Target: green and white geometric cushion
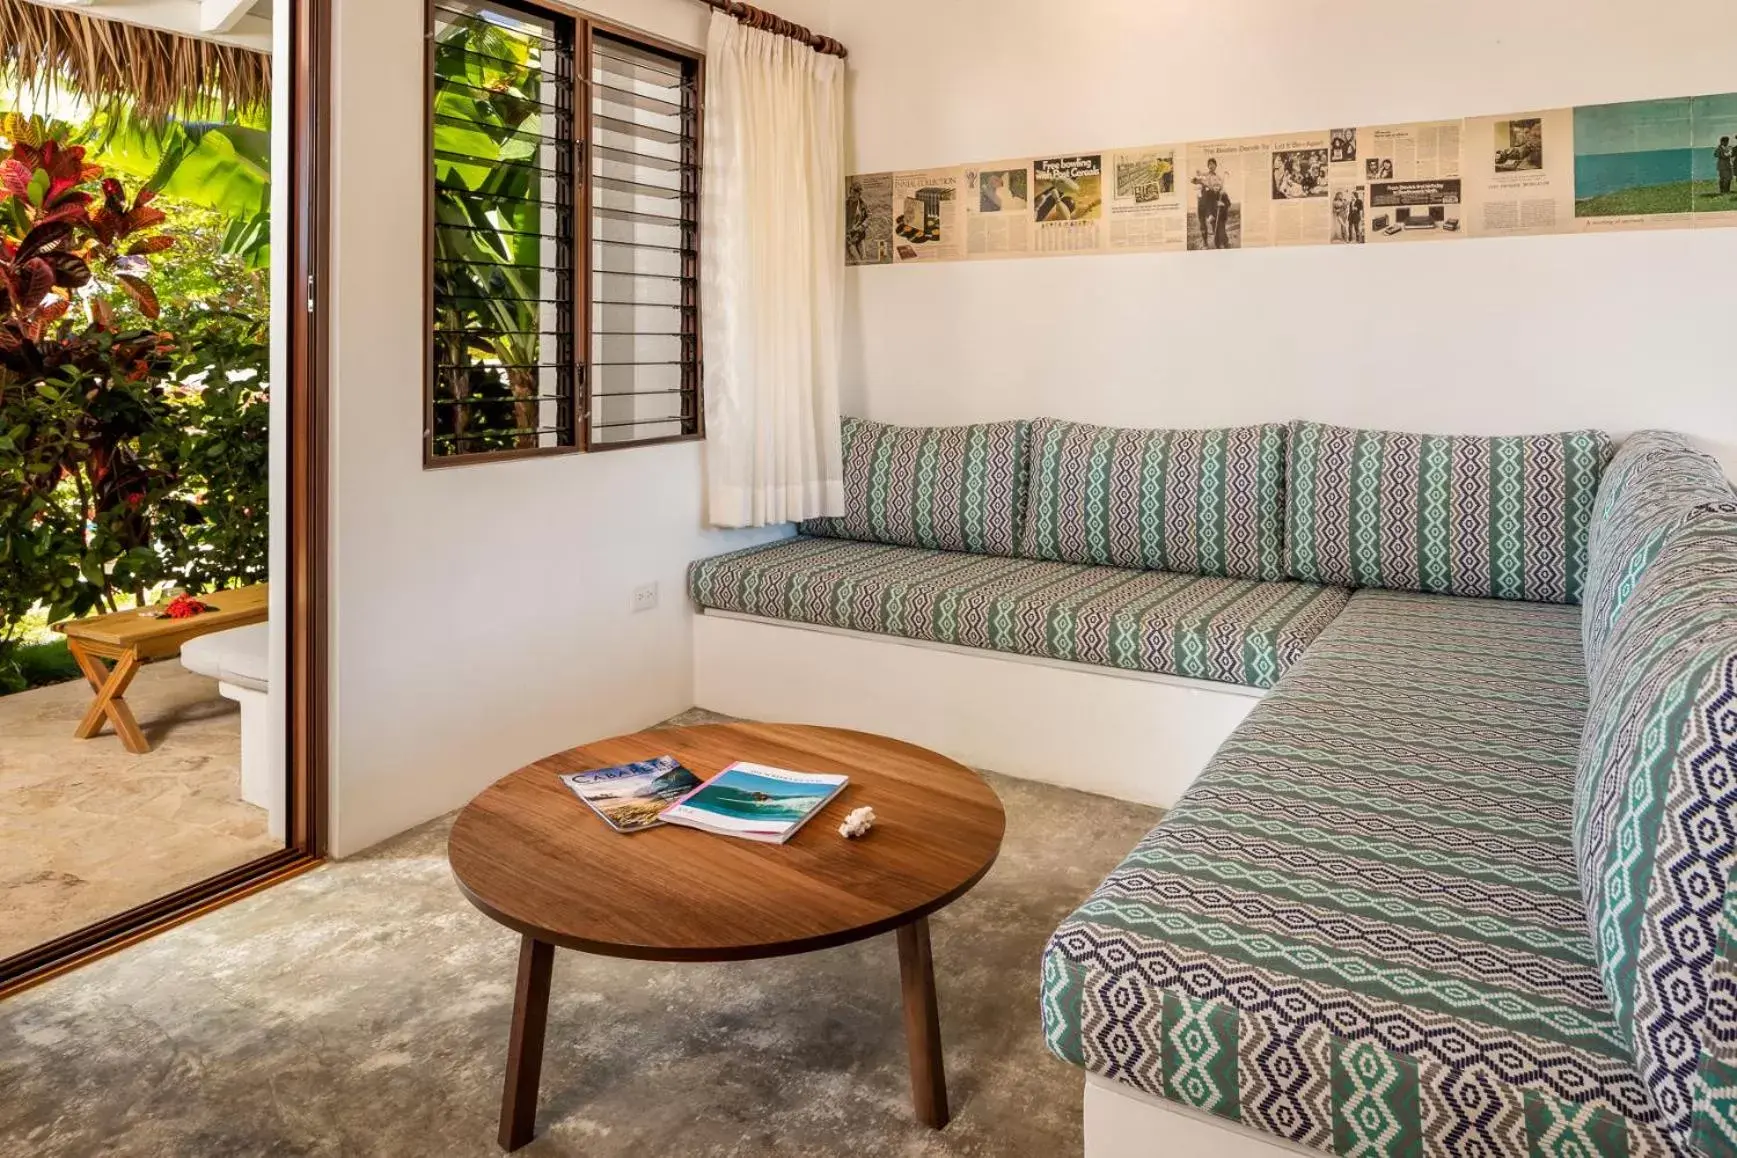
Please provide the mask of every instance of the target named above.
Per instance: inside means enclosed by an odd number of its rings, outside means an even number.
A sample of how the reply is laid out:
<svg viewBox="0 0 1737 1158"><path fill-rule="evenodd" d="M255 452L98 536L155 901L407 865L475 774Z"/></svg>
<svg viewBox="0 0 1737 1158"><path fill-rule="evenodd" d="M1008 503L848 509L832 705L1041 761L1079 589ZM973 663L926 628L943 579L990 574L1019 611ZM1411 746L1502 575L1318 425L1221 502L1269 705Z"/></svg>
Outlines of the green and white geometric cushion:
<svg viewBox="0 0 1737 1158"><path fill-rule="evenodd" d="M1641 1075L1673 1138L1684 1145L1695 1135L1705 1153L1737 1155L1737 1127L1731 1119L1733 1061L1737 1061L1737 948L1730 929L1733 875L1737 870L1737 522L1703 518L1672 531L1641 574L1615 620L1591 684L1591 705L1581 749L1574 827L1577 866L1602 983Z"/></svg>
<svg viewBox="0 0 1737 1158"><path fill-rule="evenodd" d="M1695 450L1682 435L1664 431L1641 431L1624 440L1603 475L1589 535L1589 560L1583 605L1583 638L1589 669L1598 667L1615 620L1642 575L1671 534L1694 519L1737 513L1737 495L1716 460Z"/></svg>
<svg viewBox="0 0 1737 1158"><path fill-rule="evenodd" d="M1021 554L1032 558L1174 572L1268 580L1284 578L1283 509L1286 427L1278 424L1211 430L1124 429L1042 419L1033 423L1028 511Z"/></svg>
<svg viewBox="0 0 1737 1158"><path fill-rule="evenodd" d="M1330 584L1557 603L1579 603L1585 574L1588 528L1601 473L1609 452L1609 438L1597 431L1496 438L1418 435L1295 422L1290 433L1286 531L1289 574L1296 579Z"/></svg>
<svg viewBox="0 0 1737 1158"><path fill-rule="evenodd" d="M945 552L821 538L798 538L696 562L690 566L690 592L701 607L1021 654L1259 687L1271 687L1345 605L1348 591L1286 581L1272 583Z"/></svg>
<svg viewBox="0 0 1737 1158"><path fill-rule="evenodd" d="M1592 956L1570 839L1575 764L1586 694L1577 615L1572 607L1361 590L1224 745L1178 805L1050 939L1039 985L1047 1043L1058 1056L1113 1079L1315 1149L1347 1155L1660 1155L1676 1153L1632 1064Z"/></svg>
<svg viewBox="0 0 1737 1158"><path fill-rule="evenodd" d="M953 551L1005 556L1017 554L1023 519L1030 423L1018 421L951 427L904 427L846 417L841 423L845 505L844 516L807 521L800 528L803 534Z"/></svg>

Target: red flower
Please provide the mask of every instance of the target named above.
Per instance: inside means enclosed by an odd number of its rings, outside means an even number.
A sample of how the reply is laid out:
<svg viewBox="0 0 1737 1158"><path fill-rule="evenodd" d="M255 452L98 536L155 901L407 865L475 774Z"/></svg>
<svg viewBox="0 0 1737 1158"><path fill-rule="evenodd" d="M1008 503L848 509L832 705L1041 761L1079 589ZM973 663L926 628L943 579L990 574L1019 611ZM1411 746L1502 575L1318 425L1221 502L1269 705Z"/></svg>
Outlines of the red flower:
<svg viewBox="0 0 1737 1158"><path fill-rule="evenodd" d="M183 594L170 601L163 610L163 616L172 619L184 619L193 617L214 609L187 595Z"/></svg>

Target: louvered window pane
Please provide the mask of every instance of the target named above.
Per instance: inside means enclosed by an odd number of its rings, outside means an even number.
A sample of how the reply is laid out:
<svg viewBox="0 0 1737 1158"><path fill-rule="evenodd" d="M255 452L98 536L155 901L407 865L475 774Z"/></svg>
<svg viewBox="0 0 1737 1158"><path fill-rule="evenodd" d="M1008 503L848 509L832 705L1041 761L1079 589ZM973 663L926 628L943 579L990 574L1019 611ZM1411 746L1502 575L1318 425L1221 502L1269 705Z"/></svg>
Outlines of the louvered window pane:
<svg viewBox="0 0 1737 1158"><path fill-rule="evenodd" d="M433 170L431 260L433 317L427 447L430 459L543 450L574 445L579 354L575 344L575 200L580 188L575 165L576 100L572 21L503 3L434 0L430 123Z"/></svg>
<svg viewBox="0 0 1737 1158"><path fill-rule="evenodd" d="M590 77L590 321L589 436L592 446L603 446L691 435L700 431L697 294L698 130L697 69L692 61L600 32L593 35Z"/></svg>

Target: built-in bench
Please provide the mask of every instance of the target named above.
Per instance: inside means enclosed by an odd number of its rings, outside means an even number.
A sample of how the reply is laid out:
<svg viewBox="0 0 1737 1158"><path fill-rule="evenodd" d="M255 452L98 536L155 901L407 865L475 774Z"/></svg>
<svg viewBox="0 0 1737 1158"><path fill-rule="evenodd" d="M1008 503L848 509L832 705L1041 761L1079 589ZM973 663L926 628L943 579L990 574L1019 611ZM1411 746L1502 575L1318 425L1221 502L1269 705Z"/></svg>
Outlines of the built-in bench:
<svg viewBox="0 0 1737 1158"><path fill-rule="evenodd" d="M1042 422L924 431L846 423L846 513L793 541L695 564L697 700L708 708L882 730L1018 775L1033 769L999 758L1034 740L1051 779L1177 806L1054 935L1042 963L1042 1014L1051 1050L1087 1070L1086 1151L1093 1158L1155 1154L1256 1155L1288 1148L1351 1154L1737 1154L1737 900L1728 886L1737 855L1737 498L1715 464L1672 434L1635 435L1605 470L1609 441L1594 432L1502 439L1402 435L1304 424L1214 432L1118 431ZM1131 771L1094 778L1081 750Z"/></svg>

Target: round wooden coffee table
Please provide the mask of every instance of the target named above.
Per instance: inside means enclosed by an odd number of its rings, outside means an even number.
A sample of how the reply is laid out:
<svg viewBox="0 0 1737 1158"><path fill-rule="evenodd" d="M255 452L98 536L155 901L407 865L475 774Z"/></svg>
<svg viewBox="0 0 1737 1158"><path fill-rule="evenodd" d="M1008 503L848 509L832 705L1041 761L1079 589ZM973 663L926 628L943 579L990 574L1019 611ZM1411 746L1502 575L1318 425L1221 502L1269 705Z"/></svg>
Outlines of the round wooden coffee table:
<svg viewBox="0 0 1737 1158"><path fill-rule="evenodd" d="M948 1113L927 917L967 892L986 874L998 855L1006 821L1000 802L984 781L965 766L914 745L859 732L815 727L742 723L661 729L600 741L547 757L498 781L464 808L451 831L448 855L459 887L478 909L522 935L499 1138L503 1150L517 1150L533 1137L553 953L556 946L616 957L670 961L732 961L804 953L896 931L914 1102L919 1119L937 1129L946 1125ZM567 789L557 775L646 759L671 754L703 779L740 759L800 771L848 774L850 784L785 845L765 844L671 825L627 835L611 830ZM849 810L867 805L877 814L873 830L861 839L845 840L836 829Z"/></svg>

